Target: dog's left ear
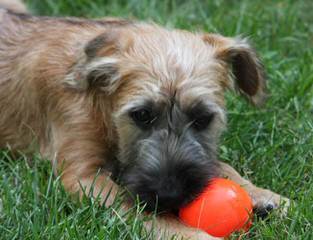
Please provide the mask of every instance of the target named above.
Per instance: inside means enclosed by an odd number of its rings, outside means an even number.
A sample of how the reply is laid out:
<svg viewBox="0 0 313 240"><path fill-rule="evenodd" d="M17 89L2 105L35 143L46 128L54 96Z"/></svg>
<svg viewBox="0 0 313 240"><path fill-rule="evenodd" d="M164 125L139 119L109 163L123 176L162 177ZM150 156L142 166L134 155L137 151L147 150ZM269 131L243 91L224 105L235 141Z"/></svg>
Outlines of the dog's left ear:
<svg viewBox="0 0 313 240"><path fill-rule="evenodd" d="M261 105L264 101L266 97L265 90L266 92L266 81L264 75L264 71L261 63L255 51L249 44L246 39L236 38L230 38L215 34L203 34L203 40L213 48L214 53L215 57L229 64L231 71L231 75L234 80L236 88L255 105Z"/></svg>
<svg viewBox="0 0 313 240"><path fill-rule="evenodd" d="M121 36L123 33L121 29L117 30L109 29L108 30L97 36L86 44L79 57L77 62L70 70L65 79L65 84L66 86L79 91L95 91L102 92L109 95L115 92L115 91L119 86L122 78L120 68L121 63L120 58L121 52L127 43L127 38Z"/></svg>

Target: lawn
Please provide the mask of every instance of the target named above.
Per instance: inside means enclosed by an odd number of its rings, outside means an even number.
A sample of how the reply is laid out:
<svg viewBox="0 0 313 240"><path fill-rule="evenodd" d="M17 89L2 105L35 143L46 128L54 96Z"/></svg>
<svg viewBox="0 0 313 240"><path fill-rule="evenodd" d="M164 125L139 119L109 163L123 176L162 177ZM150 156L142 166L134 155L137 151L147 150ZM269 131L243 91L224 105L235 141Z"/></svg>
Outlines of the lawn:
<svg viewBox="0 0 313 240"><path fill-rule="evenodd" d="M293 203L287 217L281 217L275 213L266 220L255 220L249 236L243 239L313 239L313 13L313 4L311 0L294 1L290 0L244 0L240 1L230 0L111 0L28 0L27 3L34 14L59 16L68 15L91 17L115 16L154 21L163 25L195 31L217 32L229 36L241 35L249 37L263 60L267 73L270 96L266 105L260 109L254 108L232 93L227 93L228 107L228 130L222 137L220 147L220 159L232 164L241 174L249 178L257 185L271 189L292 199ZM142 209L136 208L122 216L117 212L119 201L115 203L113 210L101 207L93 201L87 199L81 203L72 200L63 190L59 180L53 176L50 165L35 155L30 159L22 155L14 158L8 150L2 150L0 154L0 196L3 205L0 214L0 239L152 239L151 235L143 230L142 221L137 214Z"/></svg>

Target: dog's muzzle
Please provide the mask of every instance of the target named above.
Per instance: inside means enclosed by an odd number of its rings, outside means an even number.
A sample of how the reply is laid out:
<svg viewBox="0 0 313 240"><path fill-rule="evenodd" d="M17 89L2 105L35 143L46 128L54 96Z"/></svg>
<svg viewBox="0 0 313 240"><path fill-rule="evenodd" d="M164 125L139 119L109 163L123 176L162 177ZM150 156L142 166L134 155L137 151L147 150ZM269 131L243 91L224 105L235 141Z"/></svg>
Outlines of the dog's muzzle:
<svg viewBox="0 0 313 240"><path fill-rule="evenodd" d="M196 197L203 189L216 172L216 168L215 153L210 157L200 143L195 140L192 136L187 134L181 135L174 134L164 130L160 130L153 133L150 138L138 141L135 154L133 154L133 160L131 164L125 167L122 176L122 181L134 197L139 196L139 199L146 205L146 209L150 211L169 211L176 210Z"/></svg>

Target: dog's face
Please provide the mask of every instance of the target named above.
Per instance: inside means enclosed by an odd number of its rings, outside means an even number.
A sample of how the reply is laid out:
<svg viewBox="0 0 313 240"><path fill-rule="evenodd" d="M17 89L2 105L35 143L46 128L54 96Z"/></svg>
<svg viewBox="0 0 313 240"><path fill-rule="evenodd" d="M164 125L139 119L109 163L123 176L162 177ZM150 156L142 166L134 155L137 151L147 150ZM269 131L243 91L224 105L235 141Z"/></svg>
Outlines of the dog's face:
<svg viewBox="0 0 313 240"><path fill-rule="evenodd" d="M262 96L265 84L262 75L262 70L254 53L245 41L227 38L215 35L204 35L174 30L172 31L149 25L140 24L105 33L91 41L86 48L87 61L83 74L87 81L83 85L96 88L110 95L113 107L112 118L118 134L118 143L119 153L117 157L120 164L120 179L130 192L137 196L147 204L147 209L154 210L157 206L158 210L170 210L177 209L191 200L202 191L212 177L218 174L218 167L216 161L216 147L219 136L223 129L226 121L224 101L224 93L227 88L235 87L252 101L257 103Z"/></svg>

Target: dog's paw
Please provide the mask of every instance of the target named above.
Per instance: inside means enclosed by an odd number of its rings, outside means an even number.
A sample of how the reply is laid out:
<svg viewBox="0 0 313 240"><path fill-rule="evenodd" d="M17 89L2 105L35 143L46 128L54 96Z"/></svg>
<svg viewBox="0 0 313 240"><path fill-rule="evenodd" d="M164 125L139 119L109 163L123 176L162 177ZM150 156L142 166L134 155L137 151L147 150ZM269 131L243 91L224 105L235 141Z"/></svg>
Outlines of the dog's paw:
<svg viewBox="0 0 313 240"><path fill-rule="evenodd" d="M284 216L286 215L290 206L290 200L275 193L269 190L260 188L253 188L255 189L250 189L249 193L252 199L253 205L254 210L257 216L263 218L267 217L269 213L276 209L278 209L279 210L281 215Z"/></svg>
<svg viewBox="0 0 313 240"><path fill-rule="evenodd" d="M175 234L174 232L162 234L157 236L156 239L159 240L164 240L168 239L177 240L222 240L225 238L220 238L211 236L205 232L201 231L202 230L193 229L189 228L191 229L187 230L186 229L178 231Z"/></svg>
<svg viewBox="0 0 313 240"><path fill-rule="evenodd" d="M200 240L221 240L225 238L221 238L213 237L206 233L201 231L198 231L198 232L194 238L191 239L197 240L195 239Z"/></svg>
<svg viewBox="0 0 313 240"><path fill-rule="evenodd" d="M185 225L178 219L176 217L170 216L159 216L153 221L151 221L145 222L146 228L148 230L152 230L154 234L153 240L154 239L161 240L165 239L186 240L221 240L224 238L219 238L211 236L205 232L198 229L192 228Z"/></svg>
<svg viewBox="0 0 313 240"><path fill-rule="evenodd" d="M188 232L179 233L178 236L177 234L175 240L222 240L225 238L220 238L211 236L205 232L204 232L200 230L192 229Z"/></svg>

